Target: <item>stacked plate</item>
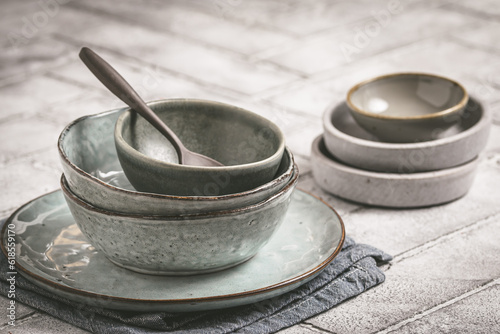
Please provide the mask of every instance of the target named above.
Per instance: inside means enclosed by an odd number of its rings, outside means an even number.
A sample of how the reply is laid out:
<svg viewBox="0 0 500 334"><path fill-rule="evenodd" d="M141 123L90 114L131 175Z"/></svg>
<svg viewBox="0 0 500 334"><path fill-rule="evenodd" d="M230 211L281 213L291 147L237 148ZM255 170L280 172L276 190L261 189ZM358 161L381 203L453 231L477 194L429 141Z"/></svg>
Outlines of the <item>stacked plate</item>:
<svg viewBox="0 0 500 334"><path fill-rule="evenodd" d="M373 128L358 119L360 113L355 110L356 99L370 102L377 107L391 102L391 96L384 96L383 88L368 85L383 79L392 79L399 88L392 87L391 94L398 92L397 100L406 101L401 97L402 91L398 76L413 76L417 74L399 74L375 79L353 87L348 95L348 101L335 104L327 108L323 116L324 134L316 139L312 145L312 158L313 174L318 185L326 191L352 201L372 205L388 207L421 207L445 203L456 199L464 195L472 184L478 161L477 157L486 144L491 120L491 114L474 97L468 97L464 107L448 128L432 132L433 138L418 138L413 142L409 142L408 138L399 138L414 131L399 121L394 130L383 128L377 124ZM377 94L373 104L373 96L356 97L354 92L360 87ZM420 84L419 91L408 98L426 96ZM431 86L427 91L438 92L431 80L424 83ZM424 133L431 126L425 125L419 133ZM377 116L378 121L385 121L383 117ZM439 96L446 95L442 91Z"/></svg>

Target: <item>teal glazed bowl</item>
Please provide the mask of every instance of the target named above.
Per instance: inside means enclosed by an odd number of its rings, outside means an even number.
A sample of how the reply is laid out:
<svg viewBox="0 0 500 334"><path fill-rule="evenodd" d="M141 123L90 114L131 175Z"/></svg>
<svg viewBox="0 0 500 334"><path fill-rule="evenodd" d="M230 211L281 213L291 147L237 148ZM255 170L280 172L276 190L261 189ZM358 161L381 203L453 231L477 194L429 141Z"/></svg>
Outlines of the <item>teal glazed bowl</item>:
<svg viewBox="0 0 500 334"><path fill-rule="evenodd" d="M247 206L263 201L278 192L287 184L295 169L293 155L289 149L285 149L278 172L272 180L258 187L240 193L215 196L182 196L148 193L135 190L125 175L118 159L114 141L114 127L119 116L128 109L122 108L94 115L84 116L70 123L62 132L59 138L58 145L60 159L69 189L77 196L91 205L109 211L133 214L156 215L168 216L201 213L234 209Z"/></svg>
<svg viewBox="0 0 500 334"><path fill-rule="evenodd" d="M112 212L92 206L75 195L69 188L64 175L61 179L61 186L71 213L80 229L95 248L103 252L108 259L119 266L141 273L161 275L187 275L200 274L218 271L237 265L250 259L265 245L283 221L298 179L298 174L296 170L285 187L267 199L255 204L235 209L202 214L167 216L135 215Z"/></svg>
<svg viewBox="0 0 500 334"><path fill-rule="evenodd" d="M185 196L214 196L238 193L261 186L274 178L280 164L285 148L284 136L278 127L270 121L252 112L226 104L210 101L187 99L171 99L148 103L154 112L173 130L188 149L208 156L222 163L224 167L214 167L183 165L179 164L177 155L171 143L143 118L131 110L126 111L118 118L115 129L115 144L120 163L127 177L136 189L143 192Z"/></svg>
<svg viewBox="0 0 500 334"><path fill-rule="evenodd" d="M418 73L397 73L377 77L358 84L351 88L348 92L346 102L355 121L366 130L385 142L407 143L432 140L437 139L439 134L459 122L463 111L467 105L469 97L465 88L459 83L453 80L432 74Z"/></svg>

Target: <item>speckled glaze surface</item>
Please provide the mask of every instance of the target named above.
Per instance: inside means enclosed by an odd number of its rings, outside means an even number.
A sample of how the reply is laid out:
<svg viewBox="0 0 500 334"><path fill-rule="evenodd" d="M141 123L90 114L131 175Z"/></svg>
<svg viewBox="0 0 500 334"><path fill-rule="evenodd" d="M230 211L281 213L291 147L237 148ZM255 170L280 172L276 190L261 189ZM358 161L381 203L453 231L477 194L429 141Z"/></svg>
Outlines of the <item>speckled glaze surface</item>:
<svg viewBox="0 0 500 334"><path fill-rule="evenodd" d="M70 191L63 175L61 179L61 186L70 210L79 228L95 247L116 264L131 270L144 273L162 275L190 275L218 271L241 263L251 258L262 248L282 222L289 205L298 177L296 172L282 190L266 200L247 207L204 214L173 216L152 216L120 214L96 208L81 200Z"/></svg>
<svg viewBox="0 0 500 334"><path fill-rule="evenodd" d="M396 73L373 78L358 84L351 88L347 94L346 102L354 118L362 127L382 140L388 142L406 143L411 142L432 140L436 138L436 133L453 126L458 120L468 101L468 94L464 87L454 80L432 74L420 73Z"/></svg>
<svg viewBox="0 0 500 334"><path fill-rule="evenodd" d="M271 181L253 189L235 194L216 196L176 196L146 193L135 190L126 177L119 162L114 142L114 127L118 116L128 109L124 108L80 118L71 123L62 131L58 143L59 152L65 176L72 192L85 201L93 205L107 210L125 213L159 215L171 215L200 213L232 209L257 203L271 196L283 188L289 180L293 172L294 165L292 153L286 148L276 176Z"/></svg>
<svg viewBox="0 0 500 334"><path fill-rule="evenodd" d="M370 205L388 207L423 207L445 203L459 198L466 194L473 182L478 163L477 158L460 166L437 171L403 174L373 172L359 169L345 165L333 157L327 150L322 136L318 136L312 143L311 162L314 179L321 188L328 192L349 200Z"/></svg>
<svg viewBox="0 0 500 334"><path fill-rule="evenodd" d="M276 173L282 158L285 146L283 134L275 124L264 118L249 111L226 104L210 101L190 99L171 99L147 103L151 108L176 134L184 145L190 150L215 159L225 166L220 167L181 165L172 144L148 122L133 111L125 111L117 120L115 131L115 142L119 160L124 171L133 186L138 190L146 192L185 196L224 195L250 190L272 180Z"/></svg>
<svg viewBox="0 0 500 334"><path fill-rule="evenodd" d="M346 164L362 169L383 172L410 173L437 170L458 166L474 159L485 146L489 135L491 123L491 111L484 107L475 99L471 97L465 110L457 124L446 131L441 132L436 140L424 142L397 144L399 143L384 143L358 125L351 115L345 102L335 104L327 108L323 116L324 136L325 144L330 153Z"/></svg>
<svg viewBox="0 0 500 334"><path fill-rule="evenodd" d="M21 274L34 283L58 295L78 302L101 307L134 311L164 311L179 312L222 308L247 304L273 297L294 289L319 274L323 268L335 258L343 244L345 232L341 219L332 208L312 196L297 189L292 196L292 201L284 222L269 242L253 259L233 268L218 273L183 277L144 275L115 266L82 235L68 209L61 191L50 193L34 200L20 208L10 217L5 225L14 224L16 234L17 268ZM7 233L4 226L1 239L3 252Z"/></svg>

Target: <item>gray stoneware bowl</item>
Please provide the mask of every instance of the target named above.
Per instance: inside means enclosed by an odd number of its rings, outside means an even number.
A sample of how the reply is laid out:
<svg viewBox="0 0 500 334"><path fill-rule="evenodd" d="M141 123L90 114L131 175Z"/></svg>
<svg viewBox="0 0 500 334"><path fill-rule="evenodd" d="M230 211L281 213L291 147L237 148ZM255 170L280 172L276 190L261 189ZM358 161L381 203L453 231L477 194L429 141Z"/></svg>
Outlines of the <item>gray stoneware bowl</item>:
<svg viewBox="0 0 500 334"><path fill-rule="evenodd" d="M476 158L462 165L437 171L401 174L397 173L385 173L369 171L349 166L339 161L328 152L324 143L323 137L319 136L313 141L311 151L311 163L313 175L316 183L325 191L351 201L375 206L401 208L424 207L446 203L457 199L465 195L473 184L479 160Z"/></svg>
<svg viewBox="0 0 500 334"><path fill-rule="evenodd" d="M480 153L487 143L491 125L491 111L476 100L471 97L466 108L461 116L460 120L456 125L441 133L436 140L413 143L387 143L381 141L358 125L351 115L345 102L335 104L327 108L323 116L324 136L325 144L329 152L341 161L349 165L362 169L382 172L411 173L445 169L458 166L472 160Z"/></svg>
<svg viewBox="0 0 500 334"><path fill-rule="evenodd" d="M290 179L295 168L292 153L286 148L277 174L271 181L252 189L235 194L215 196L179 196L155 194L136 191L126 177L118 160L114 139L114 128L117 118L128 109L124 108L95 115L85 116L74 121L63 130L58 141L58 147L65 177L72 192L83 200L94 206L110 211L133 214L166 215L190 214L234 209L257 203L271 196L283 188Z"/></svg>
<svg viewBox="0 0 500 334"><path fill-rule="evenodd" d="M183 165L179 164L177 154L169 141L144 119L131 110L125 112L118 118L115 129L115 142L119 160L128 179L137 190L146 192L185 196L221 195L238 193L255 188L272 180L280 164L285 147L284 136L276 125L263 117L246 110L218 102L190 99L172 99L153 102L148 104L157 114L177 135L188 149L208 156L222 163L224 167L214 167Z"/></svg>
<svg viewBox="0 0 500 334"><path fill-rule="evenodd" d="M435 75L420 73L399 73L376 77L356 85L349 90L346 101L355 120L368 131L384 141L403 143L432 140L436 138L436 134L454 125L458 120L468 101L468 94L464 87L457 82L450 79Z"/></svg>
<svg viewBox="0 0 500 334"><path fill-rule="evenodd" d="M282 222L291 200L291 195L297 183L298 175L296 171L284 188L266 200L246 207L204 214L169 216L151 216L122 214L97 208L85 202L71 192L63 175L61 179L61 186L70 210L78 226L94 247L102 252L115 264L137 272L161 275L188 275L212 272L231 267L246 261L255 255L267 242Z"/></svg>

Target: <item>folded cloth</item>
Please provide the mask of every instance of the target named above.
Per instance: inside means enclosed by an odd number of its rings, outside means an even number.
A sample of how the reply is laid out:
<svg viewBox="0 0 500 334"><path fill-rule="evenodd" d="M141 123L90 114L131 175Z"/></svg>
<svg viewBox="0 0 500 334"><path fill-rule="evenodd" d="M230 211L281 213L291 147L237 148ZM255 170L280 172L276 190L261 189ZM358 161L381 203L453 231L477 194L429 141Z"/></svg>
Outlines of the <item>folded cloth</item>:
<svg viewBox="0 0 500 334"><path fill-rule="evenodd" d="M125 333L129 334L158 333L272 333L300 322L322 312L332 308L348 298L355 296L384 281L386 276L376 264L391 261L391 256L369 245L357 244L351 238L347 237L341 252L324 270L320 275L297 289L271 299L248 305L220 310L180 313L154 312L127 312L87 306L55 295L29 282L20 275L16 275L16 300L76 326L95 333ZM9 288L7 281L9 269L6 257L2 254L0 258L0 294L7 296Z"/></svg>

